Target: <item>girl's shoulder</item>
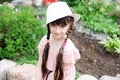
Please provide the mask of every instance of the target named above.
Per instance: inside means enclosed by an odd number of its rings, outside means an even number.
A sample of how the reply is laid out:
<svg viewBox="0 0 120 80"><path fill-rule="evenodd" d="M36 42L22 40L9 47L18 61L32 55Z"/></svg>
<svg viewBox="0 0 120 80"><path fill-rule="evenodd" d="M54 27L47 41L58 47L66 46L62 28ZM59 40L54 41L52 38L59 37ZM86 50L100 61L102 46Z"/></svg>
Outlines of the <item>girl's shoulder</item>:
<svg viewBox="0 0 120 80"><path fill-rule="evenodd" d="M75 46L71 39L68 38L67 43L68 46L72 46L75 47Z"/></svg>
<svg viewBox="0 0 120 80"><path fill-rule="evenodd" d="M68 39L65 47L65 51L67 51L72 53L73 52L78 51L77 47L75 45L72 41L71 39Z"/></svg>
<svg viewBox="0 0 120 80"><path fill-rule="evenodd" d="M66 44L65 47L65 51L71 51L72 52L75 48L76 50L76 47L74 43L73 43L71 39L68 39Z"/></svg>
<svg viewBox="0 0 120 80"><path fill-rule="evenodd" d="M46 43L47 41L47 35L45 35L41 38L40 43Z"/></svg>
<svg viewBox="0 0 120 80"><path fill-rule="evenodd" d="M45 45L47 41L46 37L48 36L46 35L42 37L38 45L38 47L42 45L43 47Z"/></svg>
<svg viewBox="0 0 120 80"><path fill-rule="evenodd" d="M76 61L76 60L80 59L80 55L79 51L72 41L73 40L68 39L64 49L63 60L64 63L73 63L73 65Z"/></svg>

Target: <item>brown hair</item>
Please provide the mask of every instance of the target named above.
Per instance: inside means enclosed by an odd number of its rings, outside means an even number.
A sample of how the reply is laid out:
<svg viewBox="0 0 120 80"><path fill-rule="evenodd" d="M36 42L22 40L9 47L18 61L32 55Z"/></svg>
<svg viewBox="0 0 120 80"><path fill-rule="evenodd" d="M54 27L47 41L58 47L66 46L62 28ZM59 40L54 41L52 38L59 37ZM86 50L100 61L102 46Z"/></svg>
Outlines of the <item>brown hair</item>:
<svg viewBox="0 0 120 80"><path fill-rule="evenodd" d="M69 28L70 27L67 33L67 37L64 41L64 43L59 50L58 56L56 58L57 62L56 60L56 67L54 75L54 80L63 80L64 76L63 69L63 57L64 45L66 42L68 37L68 33L70 33L73 28L73 24L74 20L73 17L67 16L68 17L61 18L55 21L54 21L51 23L49 24L56 25L60 25L62 27L67 26L65 25L69 24ZM49 51L50 45L48 41L47 44L46 44L43 52L42 61L42 68L41 66L42 70L42 77L46 77L44 76L46 75L48 71L47 66L47 62ZM51 39L50 38L50 28L48 23L47 28L48 32L47 33L47 40Z"/></svg>

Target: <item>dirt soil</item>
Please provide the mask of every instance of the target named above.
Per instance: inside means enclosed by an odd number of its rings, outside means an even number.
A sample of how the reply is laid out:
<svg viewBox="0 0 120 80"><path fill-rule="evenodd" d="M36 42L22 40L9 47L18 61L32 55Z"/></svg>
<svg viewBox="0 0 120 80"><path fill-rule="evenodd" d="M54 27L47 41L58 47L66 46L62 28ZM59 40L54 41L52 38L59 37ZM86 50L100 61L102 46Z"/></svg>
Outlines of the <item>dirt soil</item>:
<svg viewBox="0 0 120 80"><path fill-rule="evenodd" d="M74 42L76 46L79 50L81 55L81 59L76 62L76 68L79 73L80 71L80 74L89 74L95 76L97 78L99 78L104 75L115 76L119 73L120 75L120 57L118 57L118 55L111 54L111 53L106 51L104 47L100 44L99 45L97 40L94 40L87 37L84 36L86 35L76 32L78 31L73 31L75 32L71 33L69 37L70 37L73 42Z"/></svg>

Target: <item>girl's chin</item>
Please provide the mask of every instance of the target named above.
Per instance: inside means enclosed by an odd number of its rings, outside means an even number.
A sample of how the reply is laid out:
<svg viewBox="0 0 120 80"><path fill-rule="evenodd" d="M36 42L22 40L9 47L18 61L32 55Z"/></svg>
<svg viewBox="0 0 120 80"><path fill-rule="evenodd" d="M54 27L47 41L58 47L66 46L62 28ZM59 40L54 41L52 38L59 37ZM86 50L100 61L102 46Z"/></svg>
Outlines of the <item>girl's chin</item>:
<svg viewBox="0 0 120 80"><path fill-rule="evenodd" d="M52 36L56 39L61 39L62 38L61 35L54 35Z"/></svg>

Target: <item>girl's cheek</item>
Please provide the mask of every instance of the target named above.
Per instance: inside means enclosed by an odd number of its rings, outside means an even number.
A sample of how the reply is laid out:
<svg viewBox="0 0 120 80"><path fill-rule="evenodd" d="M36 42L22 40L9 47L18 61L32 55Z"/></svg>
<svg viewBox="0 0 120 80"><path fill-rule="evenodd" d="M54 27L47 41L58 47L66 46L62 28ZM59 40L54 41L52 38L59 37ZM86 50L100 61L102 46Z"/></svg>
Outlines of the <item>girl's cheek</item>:
<svg viewBox="0 0 120 80"><path fill-rule="evenodd" d="M54 28L52 28L50 29L51 33L55 31L57 29Z"/></svg>
<svg viewBox="0 0 120 80"><path fill-rule="evenodd" d="M63 31L65 34L68 30L68 28L64 28Z"/></svg>

